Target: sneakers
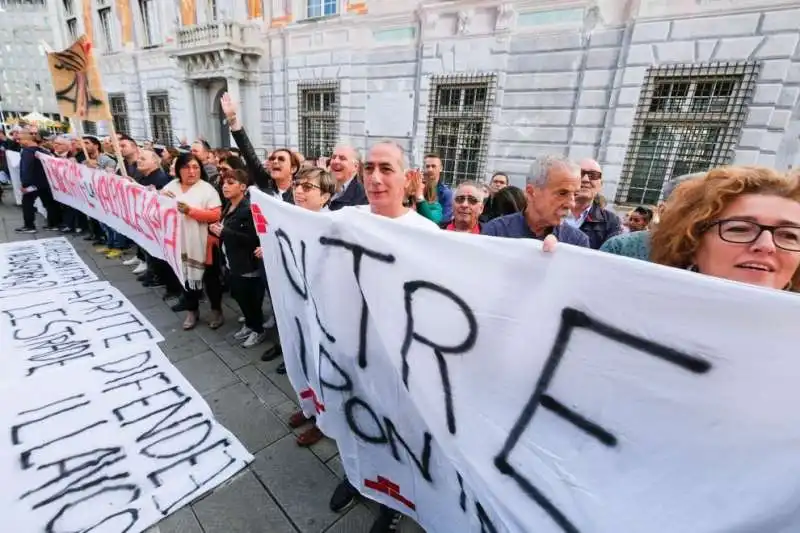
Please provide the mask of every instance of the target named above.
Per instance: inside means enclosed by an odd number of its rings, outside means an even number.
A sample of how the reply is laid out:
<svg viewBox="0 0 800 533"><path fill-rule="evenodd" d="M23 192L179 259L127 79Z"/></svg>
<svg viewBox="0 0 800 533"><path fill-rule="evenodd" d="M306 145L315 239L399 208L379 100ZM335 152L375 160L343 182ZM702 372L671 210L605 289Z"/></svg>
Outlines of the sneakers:
<svg viewBox="0 0 800 533"><path fill-rule="evenodd" d="M95 248L95 252L99 254L105 254L109 252L110 250L107 246L103 245L101 245Z"/></svg>
<svg viewBox="0 0 800 533"><path fill-rule="evenodd" d="M118 249L109 249L109 250L105 255L106 258L112 260L121 258L123 255L123 251Z"/></svg>
<svg viewBox="0 0 800 533"><path fill-rule="evenodd" d="M273 312L266 320L263 325L264 329L271 329L276 327L276 322L275 317Z"/></svg>
<svg viewBox="0 0 800 533"><path fill-rule="evenodd" d="M147 271L147 266L145 262L139 262L139 264L133 269L132 273L136 275L140 275L146 273Z"/></svg>
<svg viewBox="0 0 800 533"><path fill-rule="evenodd" d="M152 288L162 287L165 286L165 282L158 277L154 276L148 280L145 280L142 284L143 287Z"/></svg>
<svg viewBox="0 0 800 533"><path fill-rule="evenodd" d="M253 331L242 344L242 348L249 348L261 344L265 340L267 336L266 332L263 331L260 333Z"/></svg>
<svg viewBox="0 0 800 533"><path fill-rule="evenodd" d="M138 266L141 262L141 260L137 257L135 256L131 258L126 260L121 263L125 266L131 266L138 267Z"/></svg>
<svg viewBox="0 0 800 533"><path fill-rule="evenodd" d="M267 350L265 352L261 357L261 361L268 362L276 359L282 355L282 349L280 344L277 343Z"/></svg>
<svg viewBox="0 0 800 533"><path fill-rule="evenodd" d="M375 521L370 529L370 533L392 533L398 531L398 526L403 515L400 513L382 505L381 506L378 517Z"/></svg>
<svg viewBox="0 0 800 533"><path fill-rule="evenodd" d="M60 228L55 226L45 226L43 229L46 231L56 232L59 231Z"/></svg>
<svg viewBox="0 0 800 533"><path fill-rule="evenodd" d="M14 230L16 233L27 234L33 234L37 233L37 231L35 227L19 227L21 228L17 228Z"/></svg>
<svg viewBox="0 0 800 533"><path fill-rule="evenodd" d="M233 338L236 340L243 340L247 338L252 332L252 330L245 325L243 325L235 334L234 332Z"/></svg>
<svg viewBox="0 0 800 533"><path fill-rule="evenodd" d="M358 492L350 483L346 477L336 488L331 498L329 505L331 510L336 513L339 513L351 505L352 505Z"/></svg>

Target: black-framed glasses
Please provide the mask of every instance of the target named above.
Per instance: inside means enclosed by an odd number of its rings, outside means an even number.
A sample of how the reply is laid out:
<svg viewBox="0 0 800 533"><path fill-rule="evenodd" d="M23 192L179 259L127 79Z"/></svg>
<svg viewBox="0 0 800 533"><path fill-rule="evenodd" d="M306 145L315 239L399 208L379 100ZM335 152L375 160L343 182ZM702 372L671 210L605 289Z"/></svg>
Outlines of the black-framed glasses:
<svg viewBox="0 0 800 533"><path fill-rule="evenodd" d="M467 203L471 206L477 205L481 201L474 196L470 195L459 195L454 197L454 203L458 204Z"/></svg>
<svg viewBox="0 0 800 533"><path fill-rule="evenodd" d="M784 225L764 225L752 221L732 219L724 219L709 224L707 229L717 226L720 239L726 242L738 244L749 244L756 241L764 231L771 232L775 246L784 250L795 252L800 252L800 226Z"/></svg>
<svg viewBox="0 0 800 533"><path fill-rule="evenodd" d="M299 188L303 190L303 192L307 193L312 191L313 189L317 189L321 190L321 186L307 181L303 181L301 182L295 182L291 185L296 189Z"/></svg>
<svg viewBox="0 0 800 533"><path fill-rule="evenodd" d="M603 179L602 178L602 173L601 171L593 170L587 170L581 169L581 177L586 176L591 180L594 181Z"/></svg>

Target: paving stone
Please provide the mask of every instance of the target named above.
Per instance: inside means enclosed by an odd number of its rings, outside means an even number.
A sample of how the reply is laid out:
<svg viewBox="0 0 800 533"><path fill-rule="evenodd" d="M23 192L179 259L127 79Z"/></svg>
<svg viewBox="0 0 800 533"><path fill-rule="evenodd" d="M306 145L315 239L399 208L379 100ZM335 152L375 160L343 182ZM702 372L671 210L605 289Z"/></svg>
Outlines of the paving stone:
<svg viewBox="0 0 800 533"><path fill-rule="evenodd" d="M239 347L232 346L226 341L222 341L211 345L211 349L220 357L231 370L236 370L249 364L249 360Z"/></svg>
<svg viewBox="0 0 800 533"><path fill-rule="evenodd" d="M338 516L329 509L329 498L323 495L331 495L338 484L338 479L322 464L314 460L309 460L311 452L297 446L293 438L289 436L280 440L257 454L254 463L250 466L301 532L315 533L323 530L335 522Z"/></svg>
<svg viewBox="0 0 800 533"><path fill-rule="evenodd" d="M252 365L248 365L238 369L235 373L256 395L266 406L272 408L276 406L291 401L281 389L280 389Z"/></svg>
<svg viewBox="0 0 800 533"><path fill-rule="evenodd" d="M353 507L329 528L324 533L350 533L358 531L368 531L376 517L368 507L362 504L359 504Z"/></svg>
<svg viewBox="0 0 800 533"><path fill-rule="evenodd" d="M244 383L237 383L207 395L206 400L218 421L235 434L242 443L253 454L288 434L289 430L255 395Z"/></svg>
<svg viewBox="0 0 800 533"><path fill-rule="evenodd" d="M179 510L146 531L146 533L204 533L200 525L191 508L187 506Z"/></svg>
<svg viewBox="0 0 800 533"><path fill-rule="evenodd" d="M329 438L324 438L309 448L320 460L324 462L329 460L338 454L338 448L335 441Z"/></svg>
<svg viewBox="0 0 800 533"><path fill-rule="evenodd" d="M296 412L299 409L298 404L291 400L288 400L273 407L273 410L279 418L281 420L286 423L287 423L292 414Z"/></svg>
<svg viewBox="0 0 800 533"><path fill-rule="evenodd" d="M129 298L132 304L139 310L144 312L152 308L156 308L170 310L159 296L151 292L147 294L137 295Z"/></svg>
<svg viewBox="0 0 800 533"><path fill-rule="evenodd" d="M185 331L181 329L161 331L166 340L161 344L162 350L173 363L193 357L210 349L201 338L193 331Z"/></svg>
<svg viewBox="0 0 800 533"><path fill-rule="evenodd" d="M238 381L237 377L228 368L212 351L208 350L207 351L175 363L176 368L178 368L186 378L200 394L204 395L223 388Z"/></svg>
<svg viewBox="0 0 800 533"><path fill-rule="evenodd" d="M117 281L114 282L114 286L118 289L124 294L128 297L137 295L141 295L150 293L150 289L142 286L143 285L134 278L129 280Z"/></svg>
<svg viewBox="0 0 800 533"><path fill-rule="evenodd" d="M342 480L345 476L345 471L340 456L336 455L328 461L326 463L326 467L333 472L335 476Z"/></svg>
<svg viewBox="0 0 800 533"><path fill-rule="evenodd" d="M211 494L192 506L205 533L295 533L296 531L287 518L251 472L247 471L230 483L216 490Z"/></svg>

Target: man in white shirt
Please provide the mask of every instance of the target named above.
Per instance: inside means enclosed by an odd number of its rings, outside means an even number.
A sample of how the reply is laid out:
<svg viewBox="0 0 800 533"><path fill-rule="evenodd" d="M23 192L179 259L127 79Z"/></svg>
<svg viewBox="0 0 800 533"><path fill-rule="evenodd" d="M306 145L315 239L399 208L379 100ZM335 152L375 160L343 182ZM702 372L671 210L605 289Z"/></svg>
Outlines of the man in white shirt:
<svg viewBox="0 0 800 533"><path fill-rule="evenodd" d="M368 210L374 214L394 219L406 224L429 228L437 226L432 221L420 215L414 210L404 206L404 201L408 180L406 172L409 166L407 156L401 146L391 141L382 141L372 147L364 164L364 187L369 204L358 208Z"/></svg>
<svg viewBox="0 0 800 533"><path fill-rule="evenodd" d="M391 141L381 141L371 148L364 164L364 186L369 204L364 206L356 206L355 209L368 210L375 215L387 217L408 225L438 230L438 226L432 221L420 215L414 210L403 205L408 181L406 172L409 166L408 159L402 147ZM390 533L395 531L403 515L381 504L379 514L369 533ZM330 501L330 508L335 512L340 512L348 507L359 493L346 478L337 487Z"/></svg>

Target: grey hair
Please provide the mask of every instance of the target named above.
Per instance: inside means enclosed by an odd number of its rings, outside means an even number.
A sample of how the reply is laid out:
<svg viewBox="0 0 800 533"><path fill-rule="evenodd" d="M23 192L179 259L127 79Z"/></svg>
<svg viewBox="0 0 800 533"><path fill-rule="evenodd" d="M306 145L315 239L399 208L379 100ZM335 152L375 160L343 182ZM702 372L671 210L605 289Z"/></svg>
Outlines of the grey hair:
<svg viewBox="0 0 800 533"><path fill-rule="evenodd" d="M662 189L662 201L666 201L669 197L680 184L687 181L705 176L707 172L698 172L696 173L686 174L670 178L664 185Z"/></svg>
<svg viewBox="0 0 800 533"><path fill-rule="evenodd" d="M380 140L373 145L373 148L380 145L388 145L393 147L399 150L401 157L400 161L402 168L400 169L404 172L409 169L410 165L408 155L406 151L400 144L395 141L391 140Z"/></svg>
<svg viewBox="0 0 800 533"><path fill-rule="evenodd" d="M362 156L360 150L353 145L346 142L338 142L334 148L334 152L336 148L346 148L352 151L354 156L357 163L362 163Z"/></svg>
<svg viewBox="0 0 800 533"><path fill-rule="evenodd" d="M456 188L456 192L460 188L466 186L470 186L475 188L478 194L479 200L483 201L485 196L484 189L485 185L480 184L474 181L463 181L458 184Z"/></svg>
<svg viewBox="0 0 800 533"><path fill-rule="evenodd" d="M565 168L572 173L578 176L580 172L580 166L573 162L565 156L558 154L548 154L540 157L537 157L531 165L528 175L526 177L526 183L539 187L544 187L547 183L550 170L554 168Z"/></svg>

